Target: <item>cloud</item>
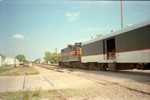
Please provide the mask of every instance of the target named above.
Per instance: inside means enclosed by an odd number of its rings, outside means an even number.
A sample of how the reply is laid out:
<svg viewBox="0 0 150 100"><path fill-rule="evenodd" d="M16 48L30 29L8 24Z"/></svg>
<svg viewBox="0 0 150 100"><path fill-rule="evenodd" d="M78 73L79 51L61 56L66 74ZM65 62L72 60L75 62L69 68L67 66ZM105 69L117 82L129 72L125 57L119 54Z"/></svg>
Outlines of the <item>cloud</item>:
<svg viewBox="0 0 150 100"><path fill-rule="evenodd" d="M95 28L89 28L81 30L83 32L84 32L97 31L106 30L106 27L99 27Z"/></svg>
<svg viewBox="0 0 150 100"><path fill-rule="evenodd" d="M138 13L137 11L136 13L132 13L131 16L136 16L140 14Z"/></svg>
<svg viewBox="0 0 150 100"><path fill-rule="evenodd" d="M127 26L132 26L132 24L128 24Z"/></svg>
<svg viewBox="0 0 150 100"><path fill-rule="evenodd" d="M26 38L22 35L20 34L16 34L12 36L12 38L17 39L22 39Z"/></svg>
<svg viewBox="0 0 150 100"><path fill-rule="evenodd" d="M66 17L67 17L69 22L72 22L78 20L80 13L78 12L74 12L76 13L66 13Z"/></svg>

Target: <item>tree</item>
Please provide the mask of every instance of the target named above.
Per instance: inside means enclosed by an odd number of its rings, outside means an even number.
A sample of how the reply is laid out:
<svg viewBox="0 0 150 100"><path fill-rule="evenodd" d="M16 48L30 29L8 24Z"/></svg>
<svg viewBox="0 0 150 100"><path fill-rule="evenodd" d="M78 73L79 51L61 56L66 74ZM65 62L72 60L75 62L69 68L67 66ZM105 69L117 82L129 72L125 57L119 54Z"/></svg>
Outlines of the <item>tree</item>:
<svg viewBox="0 0 150 100"><path fill-rule="evenodd" d="M51 60L51 53L49 52L45 52L45 59L46 63L49 63L47 62Z"/></svg>
<svg viewBox="0 0 150 100"><path fill-rule="evenodd" d="M56 53L53 53L51 59L52 61L53 59L53 63L58 63L58 62L60 58L60 54Z"/></svg>
<svg viewBox="0 0 150 100"><path fill-rule="evenodd" d="M58 63L58 62L60 58L60 54L56 53L45 52L45 60L47 64L49 60L50 62L51 63Z"/></svg>
<svg viewBox="0 0 150 100"><path fill-rule="evenodd" d="M29 61L26 60L24 55L17 55L15 58L19 60L20 62L27 63Z"/></svg>

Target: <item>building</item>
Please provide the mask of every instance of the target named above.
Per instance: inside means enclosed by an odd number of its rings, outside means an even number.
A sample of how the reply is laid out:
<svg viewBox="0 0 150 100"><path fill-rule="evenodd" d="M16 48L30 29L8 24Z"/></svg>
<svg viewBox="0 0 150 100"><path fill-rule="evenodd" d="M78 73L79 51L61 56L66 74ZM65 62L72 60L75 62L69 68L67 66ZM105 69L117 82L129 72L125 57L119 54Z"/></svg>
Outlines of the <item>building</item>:
<svg viewBox="0 0 150 100"><path fill-rule="evenodd" d="M4 62L6 56L5 56L1 54L0 55L0 67L3 66L3 62Z"/></svg>
<svg viewBox="0 0 150 100"><path fill-rule="evenodd" d="M9 65L13 67L14 67L15 64L20 64L20 63L17 59L11 58L11 57L0 54L0 67L4 65Z"/></svg>
<svg viewBox="0 0 150 100"><path fill-rule="evenodd" d="M44 58L40 58L40 63L45 63L45 59Z"/></svg>
<svg viewBox="0 0 150 100"><path fill-rule="evenodd" d="M2 58L0 54L0 68L2 65Z"/></svg>

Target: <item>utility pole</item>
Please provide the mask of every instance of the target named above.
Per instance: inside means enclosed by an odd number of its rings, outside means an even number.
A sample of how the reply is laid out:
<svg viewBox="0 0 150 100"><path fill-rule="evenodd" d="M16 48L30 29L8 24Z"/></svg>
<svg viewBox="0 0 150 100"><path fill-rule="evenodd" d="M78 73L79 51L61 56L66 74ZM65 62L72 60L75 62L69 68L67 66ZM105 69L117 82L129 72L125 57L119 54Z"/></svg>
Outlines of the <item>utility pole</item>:
<svg viewBox="0 0 150 100"><path fill-rule="evenodd" d="M121 28L125 27L123 25L123 0L121 0Z"/></svg>
<svg viewBox="0 0 150 100"><path fill-rule="evenodd" d="M57 55L57 48L55 48L55 51Z"/></svg>

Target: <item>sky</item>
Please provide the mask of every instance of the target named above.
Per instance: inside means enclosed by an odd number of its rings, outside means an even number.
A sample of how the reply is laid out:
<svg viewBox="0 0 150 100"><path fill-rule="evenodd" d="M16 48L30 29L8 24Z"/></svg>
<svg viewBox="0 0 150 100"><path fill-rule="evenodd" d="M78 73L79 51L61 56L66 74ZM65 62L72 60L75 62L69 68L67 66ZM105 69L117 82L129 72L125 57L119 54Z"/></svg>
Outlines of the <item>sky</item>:
<svg viewBox="0 0 150 100"><path fill-rule="evenodd" d="M97 34L103 34L101 35L109 34L111 30L117 30L121 29L121 12L120 1L75 1L71 1L67 0L63 1L61 0L57 1L51 0L0 0L0 53L14 58L16 56L19 54L25 55L27 60L34 61L35 59L44 57L44 53L47 51L54 53L57 47L58 53L69 44L73 44L76 42L84 42L89 40ZM123 8L124 28L128 25L132 25L147 19L150 18L150 1L123 1Z"/></svg>

